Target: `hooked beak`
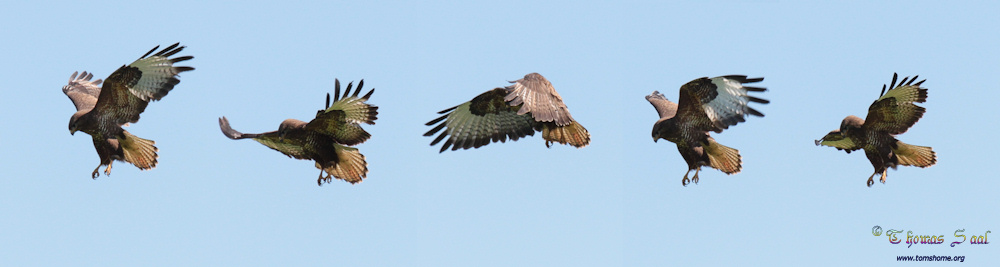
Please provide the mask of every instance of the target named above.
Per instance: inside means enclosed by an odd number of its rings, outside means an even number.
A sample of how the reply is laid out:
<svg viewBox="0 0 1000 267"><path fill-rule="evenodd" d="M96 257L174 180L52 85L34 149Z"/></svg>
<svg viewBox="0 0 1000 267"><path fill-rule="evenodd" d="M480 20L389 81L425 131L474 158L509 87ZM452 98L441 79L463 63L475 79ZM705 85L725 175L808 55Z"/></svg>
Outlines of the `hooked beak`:
<svg viewBox="0 0 1000 267"><path fill-rule="evenodd" d="M74 135L77 130L73 129L71 130L70 131L71 135Z"/></svg>

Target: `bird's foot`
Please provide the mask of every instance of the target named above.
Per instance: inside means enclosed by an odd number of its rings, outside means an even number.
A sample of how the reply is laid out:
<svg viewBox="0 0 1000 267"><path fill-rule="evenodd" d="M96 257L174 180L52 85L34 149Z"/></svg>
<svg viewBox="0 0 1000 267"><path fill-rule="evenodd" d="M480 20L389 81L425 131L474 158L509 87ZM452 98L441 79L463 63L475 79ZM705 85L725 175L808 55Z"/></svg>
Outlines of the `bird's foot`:
<svg viewBox="0 0 1000 267"><path fill-rule="evenodd" d="M107 166L107 167L104 172L107 175L105 176L110 176L110 169L111 171L113 160L111 164L110 162Z"/></svg>
<svg viewBox="0 0 1000 267"><path fill-rule="evenodd" d="M101 166L99 165L92 173L92 179L96 179L99 175L99 170Z"/></svg>
<svg viewBox="0 0 1000 267"><path fill-rule="evenodd" d="M328 173L327 173L325 177L323 176L324 172L322 169L321 172L317 181L318 185L321 186L325 183L331 183L332 181L332 175Z"/></svg>
<svg viewBox="0 0 1000 267"><path fill-rule="evenodd" d="M696 173L695 174L692 178L691 181L696 184L699 182L699 178L700 168L698 169L696 169Z"/></svg>
<svg viewBox="0 0 1000 267"><path fill-rule="evenodd" d="M873 178L876 173L874 173L868 178L867 182L867 186L870 187L874 184Z"/></svg>
<svg viewBox="0 0 1000 267"><path fill-rule="evenodd" d="M887 175L887 170L884 170L882 173L880 181L881 183L885 184Z"/></svg>
<svg viewBox="0 0 1000 267"><path fill-rule="evenodd" d="M682 184L683 186L687 186L688 185L690 180L688 179L688 175L690 172L690 170L687 171L682 179Z"/></svg>

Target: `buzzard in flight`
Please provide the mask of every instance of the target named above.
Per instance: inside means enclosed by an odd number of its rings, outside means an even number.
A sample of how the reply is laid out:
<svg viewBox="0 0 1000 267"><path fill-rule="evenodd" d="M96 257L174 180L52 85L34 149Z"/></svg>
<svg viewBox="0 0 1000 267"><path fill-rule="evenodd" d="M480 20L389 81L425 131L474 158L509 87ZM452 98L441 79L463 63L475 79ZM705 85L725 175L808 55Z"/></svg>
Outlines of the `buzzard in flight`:
<svg viewBox="0 0 1000 267"><path fill-rule="evenodd" d="M470 101L437 113L446 114L425 124L429 126L439 124L423 136L432 136L442 131L429 145L433 146L448 137L439 152L443 152L450 147L453 151L459 149L478 148L497 141L504 142L509 138L515 141L525 136L532 135L537 131L541 131L547 147L556 142L580 148L587 146L590 141L590 134L585 128L573 119L562 99L548 80L538 73L531 73L516 81L511 81L512 85L502 88L496 88L478 95Z"/></svg>
<svg viewBox="0 0 1000 267"><path fill-rule="evenodd" d="M928 167L936 164L936 155L931 147L919 146L907 144L897 140L894 136L905 132L919 120L926 110L914 103L922 103L926 101L928 89L920 86L925 80L916 81L918 76L911 78L905 77L896 85L898 75L894 73L888 92L884 84L880 97L870 106L866 119L851 115L845 118L838 129L832 131L819 140L814 141L817 146L822 145L834 147L848 153L860 149L864 149L865 153L875 170L866 183L870 187L874 184L873 177L881 172L881 182L885 184L888 166L896 170L898 165L923 167Z"/></svg>
<svg viewBox="0 0 1000 267"><path fill-rule="evenodd" d="M688 171L682 179L682 185L686 186L690 182L698 183L701 166L706 166L717 169L727 174L735 174L741 170L741 157L738 150L719 144L709 135L709 131L720 133L729 127L745 121L744 117L751 115L763 117L762 113L748 106L749 102L766 104L770 101L748 95L747 92L764 92L766 88L744 86L745 83L761 82L764 78L750 78L740 75L731 75L711 78L704 77L693 80L681 86L678 103L671 102L662 94L656 91L646 97L659 114L660 118L653 126L652 135L654 142L660 139L665 139L676 144L678 149L688 166ZM695 174L689 181L688 176L691 170L696 170Z"/></svg>
<svg viewBox="0 0 1000 267"><path fill-rule="evenodd" d="M316 117L308 123L294 119L286 119L279 125L278 130L257 134L245 134L232 129L225 117L219 119L220 128L225 136L233 140L250 138L291 158L313 160L316 167L321 170L317 183L320 185L331 182L333 177L355 184L360 182L366 177L368 170L365 158L357 148L350 147L364 142L372 136L360 127L360 123L375 124L378 107L366 103L375 90L370 90L365 96L358 97L363 85L363 80L359 82L356 91L351 95L352 83L348 84L345 92L341 97L339 80L335 80L334 104L330 105L330 97L328 93L326 108L318 111Z"/></svg>
<svg viewBox="0 0 1000 267"><path fill-rule="evenodd" d="M159 100L165 96L179 83L178 74L195 68L183 66L175 67L174 63L189 60L192 56L171 57L185 48L176 43L152 55L159 46L155 47L131 64L120 67L104 80L91 80L94 74L85 72L78 76L76 71L70 78L68 85L63 87L63 91L75 105L78 111L70 118L69 129L71 134L80 131L90 134L100 159L100 163L92 173L92 178L97 178L100 167L106 165L105 174L109 176L113 160L129 162L143 171L156 167L158 156L154 141L136 137L121 127L130 123L136 123L150 101Z"/></svg>

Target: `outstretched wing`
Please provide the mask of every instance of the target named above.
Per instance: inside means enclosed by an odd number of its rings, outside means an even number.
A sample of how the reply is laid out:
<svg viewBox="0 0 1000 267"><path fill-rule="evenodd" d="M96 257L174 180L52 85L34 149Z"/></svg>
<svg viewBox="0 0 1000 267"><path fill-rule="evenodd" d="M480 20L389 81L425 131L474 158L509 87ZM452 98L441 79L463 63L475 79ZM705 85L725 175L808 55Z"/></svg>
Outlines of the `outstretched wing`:
<svg viewBox="0 0 1000 267"><path fill-rule="evenodd" d="M285 138L279 138L278 132L274 131L257 134L248 134L242 133L231 128L227 118L223 117L219 119L220 128L225 136L234 140L250 138L266 146L282 153L290 157L298 159L311 159L311 155L306 152L305 147L305 138L300 138L303 133L301 130L293 130L286 134Z"/></svg>
<svg viewBox="0 0 1000 267"><path fill-rule="evenodd" d="M193 70L195 68L185 66L177 67L173 66L174 63L192 59L192 55L172 58L168 58L184 49L176 43L146 58L160 46L155 47L130 65L120 67L105 80L94 108L103 118L108 119L120 124L137 122L141 114L151 100L158 100L165 96L180 81L175 77L181 72Z"/></svg>
<svg viewBox="0 0 1000 267"><path fill-rule="evenodd" d="M839 130L834 130L829 133L819 140L814 141L816 145L822 145L837 148L837 150L844 150L848 153L853 151L858 150L863 148L863 144L858 142L857 142L848 136L842 135Z"/></svg>
<svg viewBox="0 0 1000 267"><path fill-rule="evenodd" d="M731 126L745 121L744 117L751 115L763 117L762 113L748 106L750 102L766 104L770 101L748 95L748 92L764 92L766 88L745 86L742 84L762 81L765 78L748 78L742 75L731 75L711 78L703 77L687 83L681 87L677 113L688 124L699 130L721 132Z"/></svg>
<svg viewBox="0 0 1000 267"><path fill-rule="evenodd" d="M74 72L71 76L67 85L62 88L63 92L67 95L77 108L77 111L93 109L101 91L100 85L103 81L99 79L91 81L93 74L85 71L78 76L78 72Z"/></svg>
<svg viewBox="0 0 1000 267"><path fill-rule="evenodd" d="M506 87L511 92L505 96L504 100L508 102L512 106L521 106L516 115L522 115L530 112L532 116L536 121L543 122L555 122L557 126L566 126L574 121L562 99L548 80L538 73L531 73L526 75L521 79L514 81L510 81L513 85Z"/></svg>
<svg viewBox="0 0 1000 267"><path fill-rule="evenodd" d="M927 110L923 107L918 106L913 103L922 103L926 101L928 89L919 86L926 80L915 82L918 76L914 76L912 80L906 77L896 87L897 74L895 72L888 92L883 84L883 94L870 106L864 127L868 129L879 131L884 131L890 134L900 134L905 132L917 122Z"/></svg>
<svg viewBox="0 0 1000 267"><path fill-rule="evenodd" d="M540 130L539 125L531 116L519 113L516 106L508 105L504 99L508 92L505 88L496 88L479 95L470 101L437 113L446 114L425 124L429 126L439 124L423 136L432 136L438 132L444 130L430 145L433 146L448 137L439 152L443 152L451 147L453 151L459 149L479 148L492 142L505 142L507 138L515 141L524 136L533 135L536 130Z"/></svg>
<svg viewBox="0 0 1000 267"><path fill-rule="evenodd" d="M333 104L329 106L324 110L319 111L314 119L307 124L306 130L313 131L330 136L338 143L350 146L359 144L369 139L371 135L362 128L359 123L374 124L378 114L376 106L366 103L374 91L374 89L370 90L367 94L361 97L358 96L362 89L363 85L363 80L360 81L356 90L351 95L352 83L349 83L342 97L340 94L340 81L335 79L335 100Z"/></svg>
<svg viewBox="0 0 1000 267"><path fill-rule="evenodd" d="M646 96L646 100L650 102L659 114L661 120L666 119L673 118L677 112L678 104L668 100L663 94L657 91L653 91L651 94Z"/></svg>

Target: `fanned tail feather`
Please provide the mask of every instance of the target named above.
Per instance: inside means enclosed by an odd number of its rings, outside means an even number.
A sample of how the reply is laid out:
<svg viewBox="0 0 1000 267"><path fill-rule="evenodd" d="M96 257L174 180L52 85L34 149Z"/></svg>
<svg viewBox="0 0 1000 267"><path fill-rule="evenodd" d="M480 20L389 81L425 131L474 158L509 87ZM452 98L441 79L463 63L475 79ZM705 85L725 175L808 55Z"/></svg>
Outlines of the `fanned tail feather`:
<svg viewBox="0 0 1000 267"><path fill-rule="evenodd" d="M323 183L329 183L332 181L331 176L348 182L352 184L360 183L366 177L368 172L367 163L365 160L365 156L361 154L357 148L348 147L334 144L337 155L338 161L335 165L330 166L324 169L317 163L316 167L321 169L329 175L317 182L321 185Z"/></svg>
<svg viewBox="0 0 1000 267"><path fill-rule="evenodd" d="M159 149L154 146L156 141L140 138L124 130L125 140L119 140L124 156L124 160L134 165L142 170L148 170L156 167L158 156L157 151Z"/></svg>
<svg viewBox="0 0 1000 267"><path fill-rule="evenodd" d="M547 146L551 142L556 142L562 144L568 144L577 148L581 148L589 145L591 139L588 131L581 125L578 122L574 121L569 124L564 126L558 126L554 123L546 123L543 127L543 137L546 141Z"/></svg>
<svg viewBox="0 0 1000 267"><path fill-rule="evenodd" d="M907 144L897 140L896 146L893 150L893 152L897 157L899 161L899 164L907 166L914 166L924 168L936 164L936 154L931 147L920 146Z"/></svg>
<svg viewBox="0 0 1000 267"><path fill-rule="evenodd" d="M704 147L705 151L709 158L710 163L710 167L717 169L727 174L734 174L740 172L742 160L738 150L733 148L728 147L715 142L715 140L710 138L707 145Z"/></svg>

